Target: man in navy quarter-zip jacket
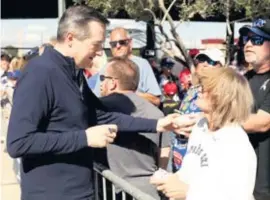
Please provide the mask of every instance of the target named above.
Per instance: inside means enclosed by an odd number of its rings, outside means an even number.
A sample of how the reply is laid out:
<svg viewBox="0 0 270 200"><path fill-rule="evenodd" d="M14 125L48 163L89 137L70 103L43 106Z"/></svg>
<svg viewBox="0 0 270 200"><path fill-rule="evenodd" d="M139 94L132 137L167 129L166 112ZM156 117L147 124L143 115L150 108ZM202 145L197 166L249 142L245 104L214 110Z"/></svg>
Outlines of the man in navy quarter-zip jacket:
<svg viewBox="0 0 270 200"><path fill-rule="evenodd" d="M13 106L10 119L7 140L7 150L12 158L22 157L21 176L21 199L26 200L90 200L94 199L92 170L93 158L91 147L98 148L105 147L114 140L117 131L134 132L161 132L168 130L182 131L195 122L187 115L186 121L175 129L173 122L176 116L170 116L157 121L148 119L136 118L116 113L108 113L88 87L81 70L91 64L93 58L102 54L102 47L105 37L105 28L108 21L100 13L86 6L74 6L66 10L59 22L57 33L57 43L54 48L46 47L42 55L31 60L26 67L15 88Z"/></svg>

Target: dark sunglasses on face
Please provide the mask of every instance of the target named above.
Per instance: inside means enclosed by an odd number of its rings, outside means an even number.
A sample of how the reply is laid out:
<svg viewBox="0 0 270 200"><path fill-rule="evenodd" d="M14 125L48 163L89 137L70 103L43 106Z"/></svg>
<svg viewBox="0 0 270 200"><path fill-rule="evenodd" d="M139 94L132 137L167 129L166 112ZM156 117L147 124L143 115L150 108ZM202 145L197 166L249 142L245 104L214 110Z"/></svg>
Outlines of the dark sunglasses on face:
<svg viewBox="0 0 270 200"><path fill-rule="evenodd" d="M100 81L102 82L106 79L118 79L110 76L100 75Z"/></svg>
<svg viewBox="0 0 270 200"><path fill-rule="evenodd" d="M214 61L207 56L203 55L199 55L196 59L197 64L198 63L202 63L206 62L210 65L214 66L218 64L219 62L218 61Z"/></svg>
<svg viewBox="0 0 270 200"><path fill-rule="evenodd" d="M161 67L163 68L161 69L166 69L170 70L174 67L171 65L166 65Z"/></svg>
<svg viewBox="0 0 270 200"><path fill-rule="evenodd" d="M114 48L117 46L118 43L120 46L127 46L129 43L129 39L127 39L125 40L111 41L110 44L111 47Z"/></svg>
<svg viewBox="0 0 270 200"><path fill-rule="evenodd" d="M249 39L251 41L252 45L254 45L258 46L263 45L264 41L269 41L269 40L261 36L257 35L254 35L250 36L243 36L243 43L244 45L248 43Z"/></svg>

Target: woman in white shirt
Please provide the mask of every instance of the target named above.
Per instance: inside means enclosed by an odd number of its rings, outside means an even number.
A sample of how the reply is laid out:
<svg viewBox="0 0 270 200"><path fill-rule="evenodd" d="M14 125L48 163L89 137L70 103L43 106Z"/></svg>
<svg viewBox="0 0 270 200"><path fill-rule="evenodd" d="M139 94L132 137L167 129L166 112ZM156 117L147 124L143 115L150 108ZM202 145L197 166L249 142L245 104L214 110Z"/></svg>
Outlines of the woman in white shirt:
<svg viewBox="0 0 270 200"><path fill-rule="evenodd" d="M164 178L153 177L151 182L156 185L158 190L162 191L166 196L172 199L201 200L249 200L253 198L252 194L254 189L256 170L256 155L250 143L247 135L240 124L245 121L250 114L253 102L252 94L247 81L244 77L229 67L217 68L203 69L198 72L198 76L200 83L200 93L197 102L198 107L203 111L205 118L199 120L193 129L190 137L186 156L184 158L182 168L174 174L170 174Z"/></svg>

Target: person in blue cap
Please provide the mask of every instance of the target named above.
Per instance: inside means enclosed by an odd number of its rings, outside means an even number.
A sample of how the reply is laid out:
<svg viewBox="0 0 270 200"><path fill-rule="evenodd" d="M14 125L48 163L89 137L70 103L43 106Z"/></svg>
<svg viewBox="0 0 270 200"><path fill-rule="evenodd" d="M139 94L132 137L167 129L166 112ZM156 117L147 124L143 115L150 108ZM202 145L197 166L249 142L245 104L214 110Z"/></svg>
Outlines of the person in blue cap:
<svg viewBox="0 0 270 200"><path fill-rule="evenodd" d="M173 74L172 72L172 68L173 68L175 64L173 60L172 59L168 57L165 57L161 60L160 65L161 71L160 80L159 84L163 94L161 102L163 102L165 99L163 88L167 83L175 83L177 86L177 93L174 95L173 100L178 102L179 100L179 94L180 88L178 80L178 77Z"/></svg>
<svg viewBox="0 0 270 200"><path fill-rule="evenodd" d="M173 60L171 58L167 57L166 57L162 59L160 63L160 67L162 71L161 70L160 81L160 85L163 86L168 82L170 81L171 82L177 82L178 80L178 79L172 72L172 68L173 68L175 64Z"/></svg>

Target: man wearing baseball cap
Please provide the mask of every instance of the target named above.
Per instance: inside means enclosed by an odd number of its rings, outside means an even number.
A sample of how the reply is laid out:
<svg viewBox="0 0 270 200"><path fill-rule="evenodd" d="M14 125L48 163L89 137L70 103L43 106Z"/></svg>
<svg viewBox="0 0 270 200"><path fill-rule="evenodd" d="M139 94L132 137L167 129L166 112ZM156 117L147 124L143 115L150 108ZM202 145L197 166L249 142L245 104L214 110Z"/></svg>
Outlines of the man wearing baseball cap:
<svg viewBox="0 0 270 200"><path fill-rule="evenodd" d="M160 67L162 71L161 70L160 83L161 87L162 87L168 82L177 82L178 80L178 79L172 72L172 70L175 64L171 58L167 57L166 57L162 59L160 63Z"/></svg>
<svg viewBox="0 0 270 200"><path fill-rule="evenodd" d="M194 59L195 59L196 68L199 69L202 67L220 67L225 65L225 56L223 52L219 49L215 48L209 48L204 51L203 51L196 55Z"/></svg>
<svg viewBox="0 0 270 200"><path fill-rule="evenodd" d="M164 57L161 61L160 63L160 67L162 71L161 70L160 80L159 84L162 91L162 95L161 102L164 102L166 98L166 94L164 92L164 86L168 83L175 83L177 87L177 91L173 96L174 101L179 101L179 96L180 86L178 82L178 77L173 74L172 72L173 66L174 68L175 63L172 59L168 57Z"/></svg>
<svg viewBox="0 0 270 200"><path fill-rule="evenodd" d="M257 200L270 200L270 82L270 19L258 19L253 22L251 26L244 26L239 30L240 34L243 39L244 49L244 53L246 62L252 65L253 69L246 74L254 97L254 104L253 113L247 121L243 125L243 127L250 136L250 140L256 152L258 160L257 174L254 195Z"/></svg>

